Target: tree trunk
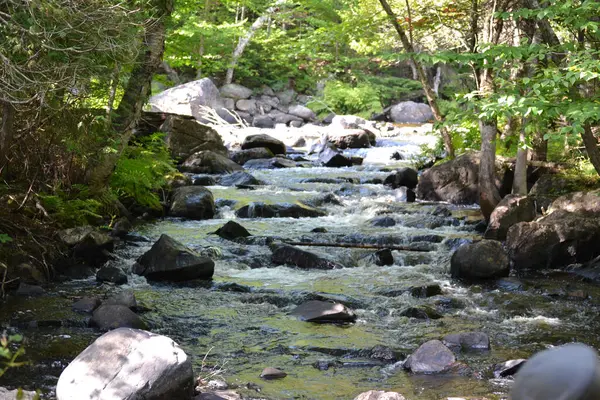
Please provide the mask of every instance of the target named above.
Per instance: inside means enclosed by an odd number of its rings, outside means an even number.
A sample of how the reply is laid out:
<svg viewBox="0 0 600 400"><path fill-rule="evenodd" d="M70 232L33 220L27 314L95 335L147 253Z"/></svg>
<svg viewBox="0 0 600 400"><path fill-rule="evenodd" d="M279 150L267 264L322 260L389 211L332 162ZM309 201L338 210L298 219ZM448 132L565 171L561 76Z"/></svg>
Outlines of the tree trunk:
<svg viewBox="0 0 600 400"><path fill-rule="evenodd" d="M233 80L234 70L246 47L258 29L260 29L269 19L272 13L276 11L276 8L272 7L267 9L266 13L260 16L251 26L244 36L240 38L236 47L232 55L232 59L230 63L226 73L225 84L230 84Z"/></svg>
<svg viewBox="0 0 600 400"><path fill-rule="evenodd" d="M517 152L513 185L512 189L512 193L518 195L527 195L528 191L527 182L527 160L528 150L526 144L526 139L525 128L527 123L526 119L523 119L519 137L519 146Z"/></svg>
<svg viewBox="0 0 600 400"><path fill-rule="evenodd" d="M4 101L0 101L0 105L2 106L2 119L0 127L0 173L2 170L4 165L8 158L9 150L12 143L13 135L14 116L15 110L14 106L10 102Z"/></svg>
<svg viewBox="0 0 600 400"><path fill-rule="evenodd" d="M544 133L541 131L536 131L532 138L532 150L530 160L533 161L543 161L543 162L547 161L548 143L546 139L544 139Z"/></svg>
<svg viewBox="0 0 600 400"><path fill-rule="evenodd" d="M406 52L410 54L410 61L414 64L419 80L420 81L433 114L436 121L442 123L444 119L440 111L437 101L437 97L433 90L429 84L425 70L421 64L414 57L415 50L404 30L398 22L398 18L395 14L386 0L379 0L391 23L394 27L398 34ZM443 125L440 129L445 148L449 158L454 158L454 149L450 133Z"/></svg>
<svg viewBox="0 0 600 400"><path fill-rule="evenodd" d="M116 150L103 153L97 165L92 170L88 179L90 186L91 194L101 194L106 190L117 163L121 155L126 148L133 134L135 126L141 114L142 108L149 95L152 77L162 61L166 31L166 21L172 10L173 0L155 0L155 15L147 21L144 39L144 51L140 52L130 76L121 101L115 113L116 115L113 121L113 129L117 135L118 144Z"/></svg>
<svg viewBox="0 0 600 400"><path fill-rule="evenodd" d="M584 144L590 161L599 175L600 175L600 151L598 147L598 142L592 131L590 124L585 124L584 129L581 135Z"/></svg>

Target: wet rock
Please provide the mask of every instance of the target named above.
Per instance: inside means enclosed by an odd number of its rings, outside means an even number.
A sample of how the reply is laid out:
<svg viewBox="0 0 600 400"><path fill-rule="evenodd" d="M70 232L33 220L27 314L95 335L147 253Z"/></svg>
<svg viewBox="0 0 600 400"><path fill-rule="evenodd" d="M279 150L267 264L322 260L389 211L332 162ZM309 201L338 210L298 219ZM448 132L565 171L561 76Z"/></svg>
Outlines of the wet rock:
<svg viewBox="0 0 600 400"><path fill-rule="evenodd" d="M379 217L373 218L370 222L371 225L377 227L391 227L396 225L396 222L394 218L386 216L382 216L384 217Z"/></svg>
<svg viewBox="0 0 600 400"><path fill-rule="evenodd" d="M439 319L444 317L430 306L422 305L421 306L409 307L404 310L400 313L401 316L405 316L411 318L427 320L434 320Z"/></svg>
<svg viewBox="0 0 600 400"><path fill-rule="evenodd" d="M364 158L359 156L352 156L350 158L352 165L356 165L358 166L363 164Z"/></svg>
<svg viewBox="0 0 600 400"><path fill-rule="evenodd" d="M111 257L110 254L114 248L114 239L108 235L102 232L96 230L90 226L84 226L63 230L58 232L59 239L68 246L72 248L74 256L84 260L93 266L98 266L103 264Z"/></svg>
<svg viewBox="0 0 600 400"><path fill-rule="evenodd" d="M138 315L137 315L127 307L122 305L102 305L94 311L89 325L99 328L101 330L111 330L124 327L128 328L143 329L147 329L146 324L142 321Z"/></svg>
<svg viewBox="0 0 600 400"><path fill-rule="evenodd" d="M231 83L223 86L219 89L220 95L223 97L234 99L234 100L247 99L252 95L253 91L250 89L241 85L233 83Z"/></svg>
<svg viewBox="0 0 600 400"><path fill-rule="evenodd" d="M450 348L455 348L463 350L490 350L490 343L489 336L482 332L462 332L464 333L452 334L446 335L443 339L443 344Z"/></svg>
<svg viewBox="0 0 600 400"><path fill-rule="evenodd" d="M495 283L497 287L501 290L509 292L516 292L525 290L525 284L521 281L516 278L508 277L506 278L498 279Z"/></svg>
<svg viewBox="0 0 600 400"><path fill-rule="evenodd" d="M274 157L274 155L272 151L266 148L252 148L250 149L237 151L232 153L230 157L232 161L236 162L237 164L242 165L251 160L260 159L270 159Z"/></svg>
<svg viewBox="0 0 600 400"><path fill-rule="evenodd" d="M189 186L175 189L172 195L171 205L169 211L169 216L187 218L196 220L211 219L215 214L215 205L213 196L211 191L201 186Z"/></svg>
<svg viewBox="0 0 600 400"><path fill-rule="evenodd" d="M451 217L453 212L446 207L442 206L437 206L431 213L432 215L446 217Z"/></svg>
<svg viewBox="0 0 600 400"><path fill-rule="evenodd" d="M375 264L379 266L384 266L393 265L394 263L394 258L391 250L389 249L381 249L383 250L379 250L372 255L372 258Z"/></svg>
<svg viewBox="0 0 600 400"><path fill-rule="evenodd" d="M214 233L221 237L228 240L234 240L241 237L248 237L252 235L241 225L234 221L229 221L216 231Z"/></svg>
<svg viewBox="0 0 600 400"><path fill-rule="evenodd" d="M97 339L73 360L60 376L56 389L56 400L104 399L124 400L133 399L159 400L164 399L191 399L193 395L193 387L194 381L191 360L177 344L167 337L140 330L123 328L106 333Z"/></svg>
<svg viewBox="0 0 600 400"><path fill-rule="evenodd" d="M160 127L160 131L165 133L165 141L173 158L177 160L185 160L193 154L200 151L209 151L223 155L227 155L227 150L220 135L212 127L203 124L193 119L182 117L178 115L169 115Z"/></svg>
<svg viewBox="0 0 600 400"><path fill-rule="evenodd" d="M44 295L46 293L44 289L40 286L27 284L28 283L21 282L18 287L15 293L17 296L30 297L36 297Z"/></svg>
<svg viewBox="0 0 600 400"><path fill-rule="evenodd" d="M414 191L413 190L403 186L395 190L396 191L395 196L397 201L411 203L416 201L416 195Z"/></svg>
<svg viewBox="0 0 600 400"><path fill-rule="evenodd" d="M326 167L335 167L333 168L342 167L349 167L353 165L351 159L346 157L340 152L332 146L327 145L319 152L318 156L318 160Z"/></svg>
<svg viewBox="0 0 600 400"><path fill-rule="evenodd" d="M307 107L300 105L294 105L289 108L288 113L297 117L301 118L306 121L312 121L316 119L316 115L312 110Z"/></svg>
<svg viewBox="0 0 600 400"><path fill-rule="evenodd" d="M353 399L356 400L405 400L405 397L400 394L395 392L391 392L377 391L372 390L367 392L362 393Z"/></svg>
<svg viewBox="0 0 600 400"><path fill-rule="evenodd" d="M120 268L113 266L104 266L100 268L96 274L96 280L99 282L106 282L113 283L119 285L127 283L128 279L124 271Z"/></svg>
<svg viewBox="0 0 600 400"><path fill-rule="evenodd" d="M326 233L329 231L326 228L322 227L318 227L311 230L312 233Z"/></svg>
<svg viewBox="0 0 600 400"><path fill-rule="evenodd" d="M456 359L453 352L440 341L438 340L431 340L420 346L408 359L404 364L405 368L414 373L438 373L448 369L456 362Z"/></svg>
<svg viewBox="0 0 600 400"><path fill-rule="evenodd" d="M216 285L216 288L220 291L226 292L245 293L251 293L253 289L249 286L243 285L233 282L226 282L221 284Z"/></svg>
<svg viewBox="0 0 600 400"><path fill-rule="evenodd" d="M479 242L462 246L451 256L451 274L453 278L469 281L499 278L508 276L510 269L509 259L500 243L496 241L487 240L483 240Z"/></svg>
<svg viewBox="0 0 600 400"><path fill-rule="evenodd" d="M479 188L478 184L479 176L479 152L473 152L461 155L450 161L435 166L426 170L421 174L417 188L417 196L419 199L432 201L446 201L453 204L477 204L479 201ZM497 160L496 167L496 175L497 179L495 183L501 194L505 193L504 187L510 187L508 180L509 174L507 174L505 183L505 174L508 168L499 160Z"/></svg>
<svg viewBox="0 0 600 400"><path fill-rule="evenodd" d="M403 168L385 178L384 185L392 187L394 189L404 186L410 189L417 187L418 181L418 173L414 169L408 168Z"/></svg>
<svg viewBox="0 0 600 400"><path fill-rule="evenodd" d="M36 400L40 398L38 394L33 391L29 391L18 389L10 390L4 387L0 387L0 400Z"/></svg>
<svg viewBox="0 0 600 400"><path fill-rule="evenodd" d="M528 222L534 220L536 216L536 207L533 199L527 196L511 195L507 195L499 203L491 214L487 229L484 236L487 239L498 240L502 241L506 239L507 232L510 227L520 222Z"/></svg>
<svg viewBox="0 0 600 400"><path fill-rule="evenodd" d="M111 235L115 237L119 237L122 238L126 236L132 231L133 227L132 223L131 223L127 217L122 217L117 220L114 224L111 231Z"/></svg>
<svg viewBox="0 0 600 400"><path fill-rule="evenodd" d="M284 244L272 245L272 253L271 261L276 265L293 265L305 269L333 269L344 268L344 266L330 260L328 260L308 251L302 250L296 247Z"/></svg>
<svg viewBox="0 0 600 400"><path fill-rule="evenodd" d="M396 352L390 348L382 345L378 345L370 349L368 356L370 358L383 361L387 363L391 363L396 362L398 358Z"/></svg>
<svg viewBox="0 0 600 400"><path fill-rule="evenodd" d="M418 286L414 286L408 289L410 293L413 297L420 298L426 298L431 297L442 294L441 287L437 284L429 284L431 285Z"/></svg>
<svg viewBox="0 0 600 400"><path fill-rule="evenodd" d="M295 161L282 157L276 157L269 159L256 159L247 161L244 165L244 168L249 169L273 169L290 168L294 168L298 166Z"/></svg>
<svg viewBox="0 0 600 400"><path fill-rule="evenodd" d="M335 136L330 136L329 139L337 148L342 149L352 149L367 148L371 147L371 138L368 132L361 130L350 132Z"/></svg>
<svg viewBox="0 0 600 400"><path fill-rule="evenodd" d="M326 204L339 205L343 204L341 200L333 193L326 193L307 200L302 200L302 203L308 206L313 207L320 207Z"/></svg>
<svg viewBox="0 0 600 400"><path fill-rule="evenodd" d="M192 184L190 185L185 185L188 186L211 186L216 185L216 180L214 176L208 175L194 175L192 178Z"/></svg>
<svg viewBox="0 0 600 400"><path fill-rule="evenodd" d="M238 202L235 200L229 199L225 199L219 198L215 200L215 206L218 208L228 207L232 207L236 205Z"/></svg>
<svg viewBox="0 0 600 400"><path fill-rule="evenodd" d="M503 378L515 375L518 371L524 364L528 360L524 359L516 359L512 360L509 360L505 362L498 364L493 365L493 374L495 378Z"/></svg>
<svg viewBox="0 0 600 400"><path fill-rule="evenodd" d="M242 150L245 150L255 148L266 148L270 150L273 154L286 154L286 148L285 144L281 141L270 136L265 134L259 134L255 135L250 135L245 138L242 144Z"/></svg>
<svg viewBox="0 0 600 400"><path fill-rule="evenodd" d="M260 376L260 378L267 380L281 379L286 377L287 375L286 373L278 369L270 367L266 367L262 372Z"/></svg>
<svg viewBox="0 0 600 400"><path fill-rule="evenodd" d="M512 226L508 231L506 245L509 255L516 269L520 270L525 269L561 268L572 264L587 262L600 254L600 248L596 245L600 239L600 219L586 214L574 213L562 210L557 210L546 216L533 222L523 222Z"/></svg>
<svg viewBox="0 0 600 400"><path fill-rule="evenodd" d="M261 184L255 177L248 173L243 171L239 171L222 177L219 180L219 185L223 186L254 185L259 185Z"/></svg>
<svg viewBox="0 0 600 400"><path fill-rule="evenodd" d="M391 161L392 160L398 160L396 161L404 160L405 157L399 152L397 151L390 156Z"/></svg>
<svg viewBox="0 0 600 400"><path fill-rule="evenodd" d="M450 251L454 251L462 246L473 243L473 240L470 238L448 238L443 241L443 245Z"/></svg>
<svg viewBox="0 0 600 400"><path fill-rule="evenodd" d="M335 361L323 360L319 360L314 363L313 362L313 367L321 371L325 371L335 367L339 366L339 362Z"/></svg>
<svg viewBox="0 0 600 400"><path fill-rule="evenodd" d="M433 114L429 105L422 103L418 103L411 101L404 101L392 106L389 112L392 122L400 123L421 124L425 123L434 119Z"/></svg>
<svg viewBox="0 0 600 400"><path fill-rule="evenodd" d="M99 307L101 303L101 299L94 297L85 297L75 302L72 306L72 310L76 312L83 313L92 313L95 309Z"/></svg>
<svg viewBox="0 0 600 400"><path fill-rule="evenodd" d="M137 301L133 290L125 290L120 292L113 295L106 300L102 302L102 305L119 305L124 306L130 309L135 310L137 309Z"/></svg>
<svg viewBox="0 0 600 400"><path fill-rule="evenodd" d="M145 276L148 280L157 281L184 281L196 279L211 279L214 272L214 262L209 258L200 255L175 240L167 235L163 234L150 250L148 251L139 258L133 268L133 272L139 275Z"/></svg>
<svg viewBox="0 0 600 400"><path fill-rule="evenodd" d="M291 311L290 315L295 316L303 321L321 323L338 323L353 322L357 319L353 312L341 303L335 303L313 300L315 301L309 301L298 306L298 307Z"/></svg>
<svg viewBox="0 0 600 400"><path fill-rule="evenodd" d="M236 211L236 215L240 218L296 218L317 217L326 216L325 212L304 205L287 203L273 204L267 204L259 202L254 202L243 207Z"/></svg>
<svg viewBox="0 0 600 400"><path fill-rule="evenodd" d="M186 159L184 163L180 167L181 170L185 172L195 173L216 174L226 174L243 170L241 166L223 155L210 151L206 150L204 151L196 152Z"/></svg>

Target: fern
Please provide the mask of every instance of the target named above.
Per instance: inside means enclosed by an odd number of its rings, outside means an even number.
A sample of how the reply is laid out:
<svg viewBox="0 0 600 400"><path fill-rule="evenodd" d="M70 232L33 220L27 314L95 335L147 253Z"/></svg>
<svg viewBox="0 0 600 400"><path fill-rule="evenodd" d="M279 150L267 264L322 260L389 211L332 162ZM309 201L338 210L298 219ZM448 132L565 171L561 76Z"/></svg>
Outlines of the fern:
<svg viewBox="0 0 600 400"><path fill-rule="evenodd" d="M38 196L42 205L47 212L52 217L61 225L69 227L91 224L96 224L103 219L101 208L103 204L99 201L95 199L86 198L85 193L83 195L79 193L75 194L73 193L67 194L57 189L56 194L51 195L41 194Z"/></svg>
<svg viewBox="0 0 600 400"><path fill-rule="evenodd" d="M7 243L12 241L12 239L9 235L4 233L0 233L0 244Z"/></svg>

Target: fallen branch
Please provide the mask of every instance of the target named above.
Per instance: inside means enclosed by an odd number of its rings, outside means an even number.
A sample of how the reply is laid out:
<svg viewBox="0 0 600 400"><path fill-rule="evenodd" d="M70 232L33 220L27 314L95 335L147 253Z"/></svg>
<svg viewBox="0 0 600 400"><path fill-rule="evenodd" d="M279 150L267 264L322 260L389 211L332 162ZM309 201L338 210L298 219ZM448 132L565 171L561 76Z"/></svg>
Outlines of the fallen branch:
<svg viewBox="0 0 600 400"><path fill-rule="evenodd" d="M284 241L283 243L293 246L327 247L346 248L371 249L379 249L377 250L387 249L401 251L428 252L434 251L431 249L425 249L416 247L397 245L386 245L366 244L344 243L332 243L298 242Z"/></svg>

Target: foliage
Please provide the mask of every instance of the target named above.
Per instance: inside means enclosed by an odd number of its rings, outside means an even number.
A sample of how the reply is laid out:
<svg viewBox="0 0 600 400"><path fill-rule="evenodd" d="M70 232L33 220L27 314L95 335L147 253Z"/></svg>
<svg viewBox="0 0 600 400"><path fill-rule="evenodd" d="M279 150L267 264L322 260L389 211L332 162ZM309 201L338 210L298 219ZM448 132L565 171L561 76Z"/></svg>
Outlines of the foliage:
<svg viewBox="0 0 600 400"><path fill-rule="evenodd" d="M55 221L60 225L64 227L72 227L93 224L97 224L103 219L102 212L103 202L90 198L86 187L82 185L76 185L68 191L64 191L58 188L54 192L54 194L41 194L38 196L41 202L42 206Z"/></svg>
<svg viewBox="0 0 600 400"><path fill-rule="evenodd" d="M12 241L12 239L9 235L4 233L0 233L0 244L7 243Z"/></svg>
<svg viewBox="0 0 600 400"><path fill-rule="evenodd" d="M162 133L156 133L147 137L141 138L127 148L126 152L120 159L111 180L111 186L116 195L122 200L132 201L140 205L154 209L161 209L161 204L157 192L167 184L168 179L176 173L176 169L164 142Z"/></svg>
<svg viewBox="0 0 600 400"><path fill-rule="evenodd" d="M326 109L330 109L339 114L353 114L363 116L369 118L373 112L381 112L382 108L379 98L379 93L374 88L367 84L363 83L356 85L349 84L339 81L328 81L325 87L322 102L328 107L323 107L322 103L313 102L307 105L317 113L323 113Z"/></svg>
<svg viewBox="0 0 600 400"><path fill-rule="evenodd" d="M23 365L26 363L17 361L25 352L24 348L18 345L23 341L23 337L20 335L7 335L5 331L0 337L0 363L3 367L0 371L0 378L4 375L9 368L18 367ZM14 348L18 346L16 350Z"/></svg>

